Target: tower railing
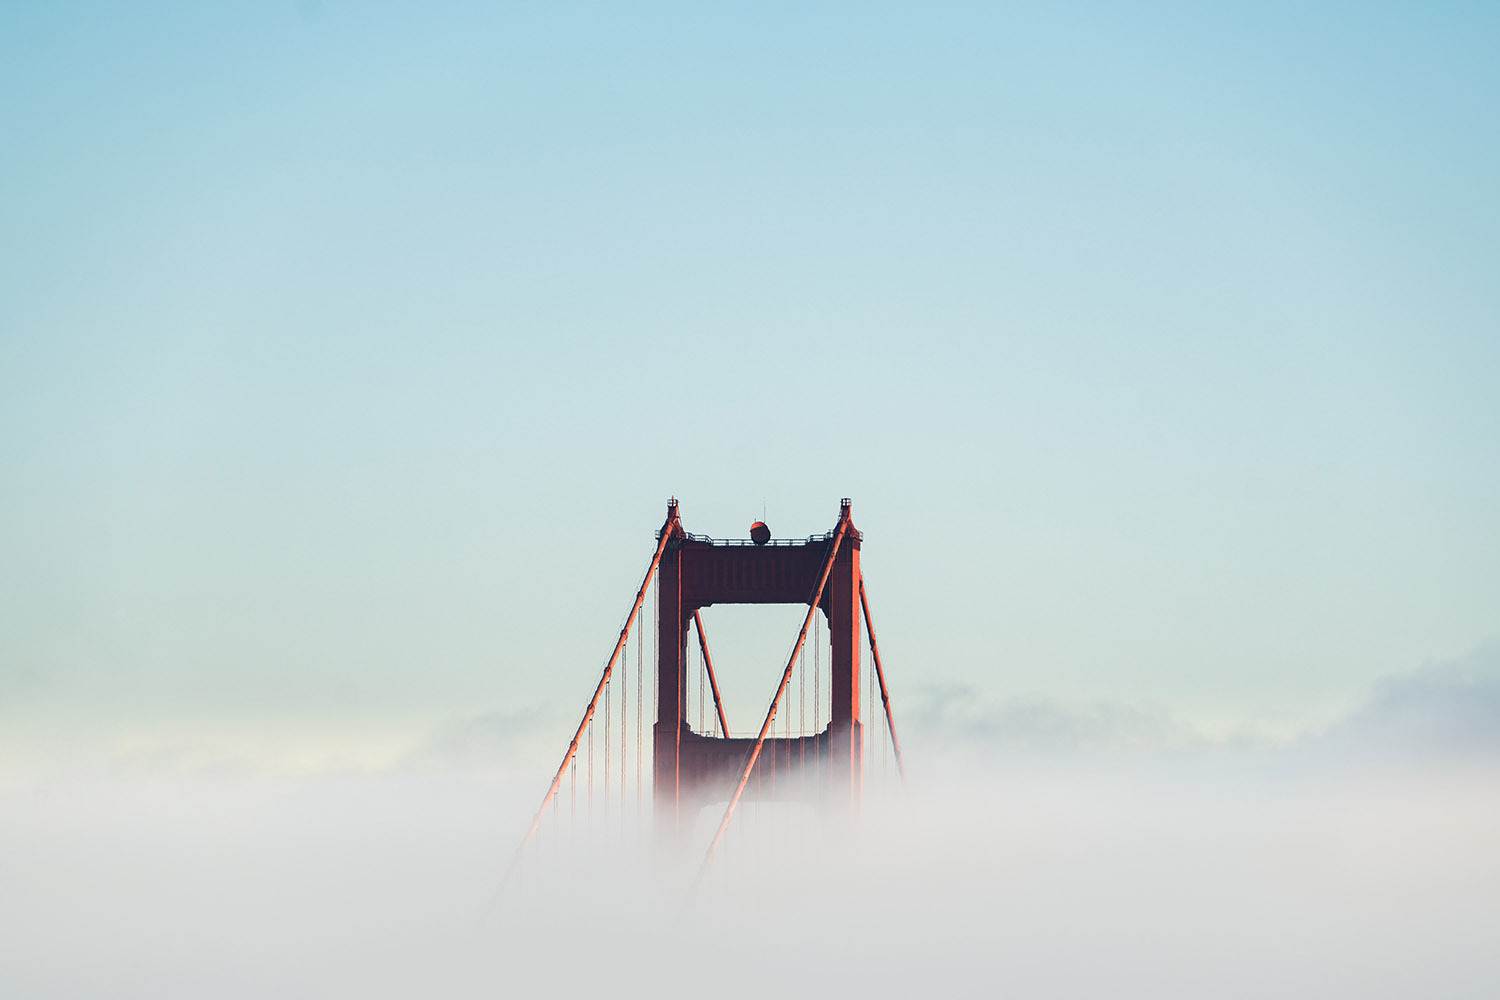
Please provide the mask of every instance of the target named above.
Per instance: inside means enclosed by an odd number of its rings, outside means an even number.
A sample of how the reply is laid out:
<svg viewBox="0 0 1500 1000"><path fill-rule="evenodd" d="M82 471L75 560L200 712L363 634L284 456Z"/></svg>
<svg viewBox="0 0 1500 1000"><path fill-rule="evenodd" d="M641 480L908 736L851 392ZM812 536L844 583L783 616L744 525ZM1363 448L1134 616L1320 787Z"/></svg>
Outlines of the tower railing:
<svg viewBox="0 0 1500 1000"><path fill-rule="evenodd" d="M751 547L771 547L775 546L788 547L832 542L834 531L809 535L804 538L773 538L764 543L759 544L748 538L715 538L708 535L683 531L679 533L684 540L714 546ZM851 537L862 541L862 534L856 530L851 532ZM659 530L654 537L659 540L662 534Z"/></svg>

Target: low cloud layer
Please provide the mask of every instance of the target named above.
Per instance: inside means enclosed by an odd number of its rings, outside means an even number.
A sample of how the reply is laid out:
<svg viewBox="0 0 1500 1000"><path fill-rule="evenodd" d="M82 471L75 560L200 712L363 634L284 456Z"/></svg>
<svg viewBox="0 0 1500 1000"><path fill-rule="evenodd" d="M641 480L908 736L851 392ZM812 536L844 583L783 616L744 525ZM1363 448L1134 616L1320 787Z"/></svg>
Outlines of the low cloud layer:
<svg viewBox="0 0 1500 1000"><path fill-rule="evenodd" d="M881 997L932 993L1042 997L1492 997L1500 986L1500 933L1491 917L1500 882L1499 674L1492 649L1383 683L1360 709L1325 731L1275 745L1213 742L1162 713L1104 705L1075 710L1031 701L989 707L963 691L912 695L907 724L914 779L904 787L882 771L857 819L772 804L744 810L722 855L695 889L692 880L717 811L708 807L683 842L660 842L632 801L604 813L563 807L550 817L516 884L494 906L495 887L541 790L560 721L532 710L476 716L442 728L387 769L291 776L174 767L46 778L0 792L0 995L34 997L472 997L537 993L762 996L768 991Z"/></svg>
<svg viewBox="0 0 1500 1000"><path fill-rule="evenodd" d="M1321 737L1324 743L1350 752L1400 758L1416 758L1428 755L1500 761L1500 646L1490 645L1460 660L1434 664L1380 683L1364 706Z"/></svg>
<svg viewBox="0 0 1500 1000"><path fill-rule="evenodd" d="M1283 764L1317 764L1360 759L1442 766L1464 763L1500 762L1500 646L1490 644L1460 659L1435 663L1380 681L1354 711L1326 728L1308 730L1292 738L1273 741L1248 733L1216 738L1150 703L1099 702L1070 704L1044 699L989 699L970 687L917 688L901 705L900 724L913 738L945 754L971 755L990 760L1052 761L1085 758L1139 759L1153 756L1230 754L1241 757L1257 753Z"/></svg>
<svg viewBox="0 0 1500 1000"><path fill-rule="evenodd" d="M1169 749L1203 742L1202 736L1164 711L1145 706L1111 702L1097 702L1080 706L1042 699L989 700L970 687L947 687L914 690L909 707L902 703L899 724L925 742L941 744L948 752L967 750L1030 757L1100 753L1136 753Z"/></svg>

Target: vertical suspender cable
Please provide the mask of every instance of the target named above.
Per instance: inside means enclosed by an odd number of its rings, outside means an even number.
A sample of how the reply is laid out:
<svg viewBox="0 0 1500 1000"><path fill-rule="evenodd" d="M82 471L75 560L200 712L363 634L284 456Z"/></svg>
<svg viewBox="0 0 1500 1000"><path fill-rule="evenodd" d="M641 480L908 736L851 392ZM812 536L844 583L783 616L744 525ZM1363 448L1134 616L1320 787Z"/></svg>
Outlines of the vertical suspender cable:
<svg viewBox="0 0 1500 1000"><path fill-rule="evenodd" d="M865 720L862 724L861 752L862 756L862 771L868 773L873 759L870 740L871 734L874 730L873 722L874 716L874 699L873 695L874 683L872 663L867 661L865 668ZM858 633L854 640L858 642Z"/></svg>
<svg viewBox="0 0 1500 1000"><path fill-rule="evenodd" d="M655 729L661 722L659 714L661 677L661 658L659 625L661 610L661 585L658 579L653 591L653 612L651 618L654 625L650 630L650 637L653 686L651 703L652 707L652 723L647 730L651 735L653 792L655 795L656 763Z"/></svg>
<svg viewBox="0 0 1500 1000"><path fill-rule="evenodd" d="M783 727L783 737L790 740L792 736L792 714L790 710L790 704L788 705L788 709L784 716ZM798 661L802 660L802 655L799 653ZM790 703L790 696L788 694L788 702Z"/></svg>
<svg viewBox="0 0 1500 1000"><path fill-rule="evenodd" d="M775 737L773 721L769 736L770 766L770 788L773 796L775 790L779 752L779 742Z"/></svg>
<svg viewBox="0 0 1500 1000"><path fill-rule="evenodd" d="M821 689L821 638L822 624L820 620L815 622L815 632L813 640L814 682L813 709L813 731L818 734L822 734ZM817 792L822 795L823 739L819 739L814 745L815 758L814 762Z"/></svg>
<svg viewBox="0 0 1500 1000"><path fill-rule="evenodd" d="M804 649L801 655L798 668L799 688L798 732L799 738L799 764L805 763L805 738L807 734L806 721L806 681L807 677L806 660L806 650Z"/></svg>
<svg viewBox="0 0 1500 1000"><path fill-rule="evenodd" d="M619 651L619 707L619 828L624 829L625 823L625 749L630 741L630 710L630 670L625 669L625 652L631 646L627 639L625 648Z"/></svg>
<svg viewBox="0 0 1500 1000"><path fill-rule="evenodd" d="M823 626L822 622L817 622L817 632L813 637L813 729L822 730L823 724Z"/></svg>
<svg viewBox="0 0 1500 1000"><path fill-rule="evenodd" d="M645 628L637 628L636 633L636 813L640 812L640 740L643 736L640 732L640 706L645 699L646 677L646 637Z"/></svg>
<svg viewBox="0 0 1500 1000"><path fill-rule="evenodd" d="M650 629L651 653L651 661L653 665L653 693L652 702L654 715L660 700L661 669L660 640L659 627L654 627ZM657 582L653 592L653 608L652 621L659 624L661 600L660 581ZM660 723L660 717L655 717L652 729L654 734L654 726ZM653 769L653 780L655 773Z"/></svg>
<svg viewBox="0 0 1500 1000"><path fill-rule="evenodd" d="M604 701L603 765L603 807L606 817L610 807L611 793L611 781L612 759L611 755L612 743L612 680L606 686Z"/></svg>

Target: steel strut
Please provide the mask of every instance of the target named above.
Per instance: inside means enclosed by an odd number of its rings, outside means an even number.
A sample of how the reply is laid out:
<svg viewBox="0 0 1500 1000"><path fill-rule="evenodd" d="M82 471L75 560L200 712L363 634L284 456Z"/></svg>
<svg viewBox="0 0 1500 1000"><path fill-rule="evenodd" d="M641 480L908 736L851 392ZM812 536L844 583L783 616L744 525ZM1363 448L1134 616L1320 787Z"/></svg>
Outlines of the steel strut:
<svg viewBox="0 0 1500 1000"><path fill-rule="evenodd" d="M710 683L713 700L720 724L720 733L724 738L728 738L730 734L705 634L700 611L695 609L693 619L707 675Z"/></svg>

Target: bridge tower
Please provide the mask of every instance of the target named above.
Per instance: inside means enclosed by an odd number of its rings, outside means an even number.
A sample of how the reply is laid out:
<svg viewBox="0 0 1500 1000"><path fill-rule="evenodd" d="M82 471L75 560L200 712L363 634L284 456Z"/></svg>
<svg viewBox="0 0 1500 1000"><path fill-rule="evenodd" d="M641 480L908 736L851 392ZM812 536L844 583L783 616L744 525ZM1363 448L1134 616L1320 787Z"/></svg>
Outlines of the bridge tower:
<svg viewBox="0 0 1500 1000"><path fill-rule="evenodd" d="M857 802L862 789L863 768L860 672L861 534L853 527L851 501L843 499L834 531L803 539L717 540L684 531L675 499L669 502L662 532L668 536L660 564L657 617L658 693L653 742L654 801L658 827L674 831L701 805L730 798L757 739L718 737L693 732L686 717L689 627L699 610L717 604L816 604L831 633L831 717L825 729L813 735L764 739L762 750L781 762L782 773L821 768L825 792L833 801ZM752 774L743 792L748 798L769 798L779 789L806 788L785 780L773 784L765 768ZM840 534L842 538L826 575L824 568Z"/></svg>
<svg viewBox="0 0 1500 1000"><path fill-rule="evenodd" d="M820 801L849 807L858 803L864 791L867 730L860 711L863 700L874 714L873 690L861 692L861 616L889 741L870 744L890 748L900 778L905 772L861 564L862 535L853 525L851 501L843 498L833 530L801 539L773 539L763 523L752 525L751 539L719 540L685 531L675 497L656 536L656 547L590 699L501 885L509 881L550 812L558 822L559 793L568 781L566 821L571 824L579 806L594 809L596 718L603 717L600 809L622 821L634 800L632 815L652 814L656 828L669 836L679 833L702 805L725 801L725 812L702 863L706 870L729 828L739 801L817 795ZM730 736L703 628L701 609L726 604L786 604L806 607L803 621L755 738ZM788 687L819 615L829 629L830 709L826 726L812 733L774 735L773 725L786 704ZM719 735L693 731L687 713L690 626L697 634L706 679L713 689ZM652 583L657 586L656 637L656 705L648 736L643 699L648 683L643 637L652 626L643 612ZM815 719L822 720L817 693L820 643L814 647ZM642 750L650 742L650 771L643 769ZM634 779L630 767L630 733L634 732ZM628 643L633 636L637 647L632 669ZM649 800L643 795L648 773L652 787ZM771 766L756 766L766 756Z"/></svg>

